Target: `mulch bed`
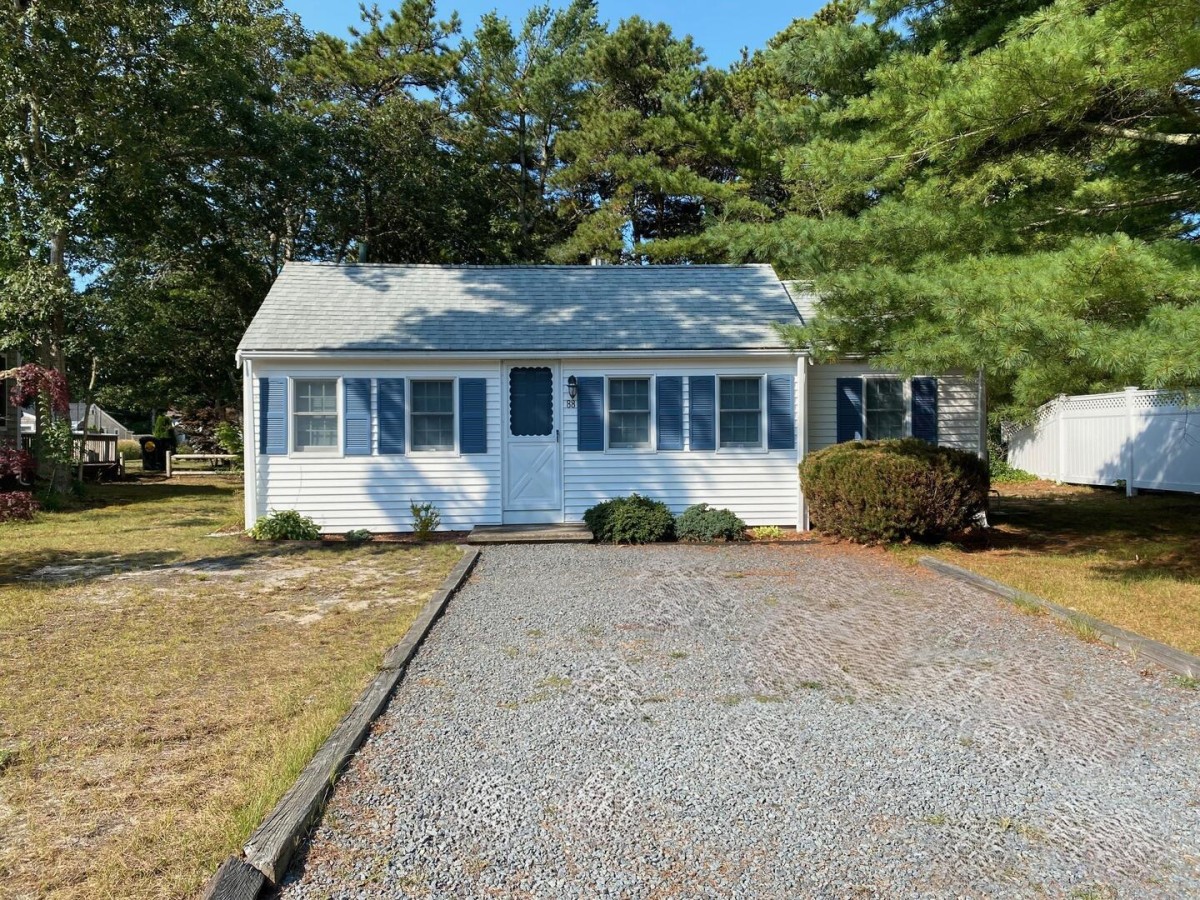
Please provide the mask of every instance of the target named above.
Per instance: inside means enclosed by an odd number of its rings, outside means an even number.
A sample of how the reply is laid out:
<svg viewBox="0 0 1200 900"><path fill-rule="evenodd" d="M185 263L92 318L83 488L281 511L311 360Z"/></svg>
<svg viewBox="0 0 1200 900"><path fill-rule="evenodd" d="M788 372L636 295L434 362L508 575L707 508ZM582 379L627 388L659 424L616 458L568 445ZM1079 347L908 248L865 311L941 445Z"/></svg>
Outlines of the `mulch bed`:
<svg viewBox="0 0 1200 900"><path fill-rule="evenodd" d="M412 544L423 543L418 541L412 532L403 533L372 533L371 538L365 543L395 543ZM430 544L463 543L470 532L466 531L439 531L432 534L424 543ZM347 541L343 535L331 534L322 536L322 542L339 543Z"/></svg>

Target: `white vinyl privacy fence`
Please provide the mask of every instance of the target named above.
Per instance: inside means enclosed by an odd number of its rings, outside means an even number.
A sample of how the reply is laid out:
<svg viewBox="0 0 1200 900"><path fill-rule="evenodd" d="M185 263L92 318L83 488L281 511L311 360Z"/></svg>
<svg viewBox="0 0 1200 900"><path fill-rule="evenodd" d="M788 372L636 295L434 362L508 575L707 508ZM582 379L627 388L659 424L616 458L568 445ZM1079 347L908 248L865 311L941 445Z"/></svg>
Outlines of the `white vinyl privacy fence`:
<svg viewBox="0 0 1200 900"><path fill-rule="evenodd" d="M1122 481L1131 495L1137 488L1200 493L1200 392L1151 391L1130 388L1120 392L1093 395L1061 396L1040 408L1030 424L1007 433L1009 464L1047 479L1074 484L1113 485Z"/></svg>

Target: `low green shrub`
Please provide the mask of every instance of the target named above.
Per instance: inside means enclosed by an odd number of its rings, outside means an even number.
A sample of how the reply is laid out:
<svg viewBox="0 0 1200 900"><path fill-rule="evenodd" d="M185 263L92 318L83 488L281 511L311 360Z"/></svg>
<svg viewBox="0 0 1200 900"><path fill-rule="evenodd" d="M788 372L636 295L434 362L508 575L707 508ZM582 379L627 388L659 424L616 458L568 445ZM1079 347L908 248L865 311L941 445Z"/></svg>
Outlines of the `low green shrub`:
<svg viewBox="0 0 1200 900"><path fill-rule="evenodd" d="M759 526L751 528L749 532L752 540L764 541L773 540L780 540L784 538L786 534L785 530L779 526L771 525L766 526Z"/></svg>
<svg viewBox="0 0 1200 900"><path fill-rule="evenodd" d="M440 525L440 513L434 504L427 502L418 504L414 501L410 501L410 510L413 517L413 531L417 540L421 542L427 541Z"/></svg>
<svg viewBox="0 0 1200 900"><path fill-rule="evenodd" d="M1024 483L1038 480L1038 476L1010 465L1004 456L1002 451L989 454L989 478L991 483Z"/></svg>
<svg viewBox="0 0 1200 900"><path fill-rule="evenodd" d="M988 490L988 467L976 454L934 445L915 439L843 443L809 454L800 465L800 478L814 525L820 531L863 543L877 543L911 539L932 541L968 527L978 513L986 510Z"/></svg>
<svg viewBox="0 0 1200 900"><path fill-rule="evenodd" d="M362 543L372 540L372 533L367 529L354 529L345 533L344 540L349 543Z"/></svg>
<svg viewBox="0 0 1200 900"><path fill-rule="evenodd" d="M118 453L123 454L125 461L134 461L142 459L142 448L140 442L136 440L124 440L118 441L117 448Z"/></svg>
<svg viewBox="0 0 1200 900"><path fill-rule="evenodd" d="M1007 448L1000 437L998 428L989 435L987 440L989 473L989 479L992 484L1003 483L1024 483L1038 480L1038 476L1010 465L1007 459Z"/></svg>
<svg viewBox="0 0 1200 900"><path fill-rule="evenodd" d="M689 507L678 517L675 527L677 537L684 541L737 541L745 539L746 523L729 509L716 509L703 502Z"/></svg>
<svg viewBox="0 0 1200 900"><path fill-rule="evenodd" d="M214 428L214 437L222 452L241 457L244 451L244 440L241 428L230 422L221 420Z"/></svg>
<svg viewBox="0 0 1200 900"><path fill-rule="evenodd" d="M584 513L584 519L597 542L610 543L647 543L671 540L674 536L675 518L665 504L634 493L627 497L610 499L592 507Z"/></svg>
<svg viewBox="0 0 1200 900"><path fill-rule="evenodd" d="M279 510L259 519L249 533L255 540L298 540L315 541L321 538L320 527L311 519L294 510Z"/></svg>

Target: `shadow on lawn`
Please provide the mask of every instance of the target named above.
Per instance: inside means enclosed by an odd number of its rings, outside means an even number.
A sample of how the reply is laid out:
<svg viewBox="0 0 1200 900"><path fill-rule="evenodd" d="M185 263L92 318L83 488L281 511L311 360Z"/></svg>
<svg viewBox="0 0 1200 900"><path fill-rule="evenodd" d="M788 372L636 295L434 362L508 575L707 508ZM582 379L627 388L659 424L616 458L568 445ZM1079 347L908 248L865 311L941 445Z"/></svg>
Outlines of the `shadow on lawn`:
<svg viewBox="0 0 1200 900"><path fill-rule="evenodd" d="M127 481L106 483L98 486L91 486L84 497L78 501L78 508L101 508L106 506L173 499L221 499L231 497L241 485L231 483L199 483L192 481L177 481L141 479L135 478Z"/></svg>
<svg viewBox="0 0 1200 900"><path fill-rule="evenodd" d="M126 571L146 569L167 564L181 555L179 551L169 550L140 551L131 553L115 554L98 551L82 552L65 552L60 550L49 549L6 553L0 557L0 586L21 583L64 583Z"/></svg>
<svg viewBox="0 0 1200 900"><path fill-rule="evenodd" d="M51 550L10 553L0 556L0 586L17 584L32 585L50 585L76 583L83 580L130 572L155 573L167 578L178 572L235 572L267 559L280 559L308 553L350 554L363 551L364 545L344 542L253 543L229 537L229 551L198 558L184 558L181 551L169 549L126 553L74 552ZM403 552L423 545L383 542L365 546L381 552Z"/></svg>
<svg viewBox="0 0 1200 900"><path fill-rule="evenodd" d="M1186 581L1200 580L1200 496L1172 494L1142 494L1129 499L1119 491L1103 489L1083 490L1071 489L1060 494L1044 493L1032 496L1003 496L993 500L991 514L993 528L956 543L966 553L994 553L1015 556L1102 556L1091 568L1099 575L1119 580L1141 580L1164 576Z"/></svg>

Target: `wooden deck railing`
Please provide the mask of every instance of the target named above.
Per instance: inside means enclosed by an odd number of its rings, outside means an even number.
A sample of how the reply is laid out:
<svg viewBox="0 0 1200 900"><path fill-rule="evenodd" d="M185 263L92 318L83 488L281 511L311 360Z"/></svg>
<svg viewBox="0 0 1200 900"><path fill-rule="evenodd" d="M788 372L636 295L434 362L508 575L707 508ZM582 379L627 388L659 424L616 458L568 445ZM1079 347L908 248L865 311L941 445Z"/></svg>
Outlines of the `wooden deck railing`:
<svg viewBox="0 0 1200 900"><path fill-rule="evenodd" d="M119 462L118 449L118 436L114 434L106 434L74 432L72 436L73 440L73 463L77 464L82 461L86 465L114 465ZM34 435L22 434L22 446L25 450L31 448Z"/></svg>

